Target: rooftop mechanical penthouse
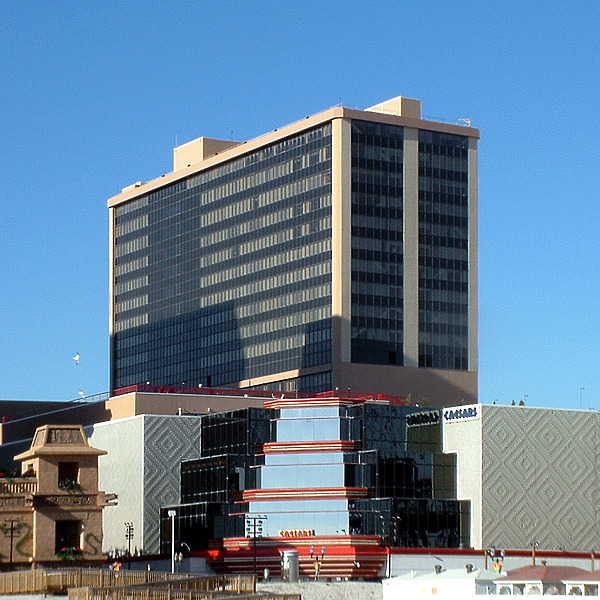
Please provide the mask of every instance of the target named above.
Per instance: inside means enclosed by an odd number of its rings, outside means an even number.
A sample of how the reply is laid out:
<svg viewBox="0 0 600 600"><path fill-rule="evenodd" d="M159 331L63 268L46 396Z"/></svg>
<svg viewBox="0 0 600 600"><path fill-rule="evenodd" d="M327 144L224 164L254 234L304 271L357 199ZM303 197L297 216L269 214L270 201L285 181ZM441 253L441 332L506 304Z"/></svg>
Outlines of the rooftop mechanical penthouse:
<svg viewBox="0 0 600 600"><path fill-rule="evenodd" d="M336 388L404 395L414 402L435 406L477 401L477 128L422 119L420 101L398 97L363 111L338 106L244 143L200 138L174 149L174 172L153 181L131 185L109 200L111 240L111 389L139 384L182 385L315 392Z"/></svg>

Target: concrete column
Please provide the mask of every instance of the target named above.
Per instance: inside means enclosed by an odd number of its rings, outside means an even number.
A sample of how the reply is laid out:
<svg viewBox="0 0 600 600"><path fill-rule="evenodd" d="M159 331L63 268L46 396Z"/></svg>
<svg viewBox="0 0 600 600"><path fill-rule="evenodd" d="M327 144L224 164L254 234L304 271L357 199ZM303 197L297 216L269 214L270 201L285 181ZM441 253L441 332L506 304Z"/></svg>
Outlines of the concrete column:
<svg viewBox="0 0 600 600"><path fill-rule="evenodd" d="M419 352L419 330L418 307L419 279L419 243L418 234L419 230L418 215L418 129L404 128L404 136L403 177L404 181L403 198L403 240L404 248L403 259L404 297L403 317L404 329L404 366L414 367L418 366Z"/></svg>
<svg viewBox="0 0 600 600"><path fill-rule="evenodd" d="M351 125L350 121L338 118L332 121L332 306L333 328L333 368L335 381L340 362L350 362L351 358Z"/></svg>
<svg viewBox="0 0 600 600"><path fill-rule="evenodd" d="M116 353L115 340L115 333L116 329L115 325L116 301L115 276L114 268L115 264L115 208L109 206L109 299L109 339L110 349L109 356L110 360L109 375L109 379L110 393L114 392L116 381L116 372L115 357Z"/></svg>

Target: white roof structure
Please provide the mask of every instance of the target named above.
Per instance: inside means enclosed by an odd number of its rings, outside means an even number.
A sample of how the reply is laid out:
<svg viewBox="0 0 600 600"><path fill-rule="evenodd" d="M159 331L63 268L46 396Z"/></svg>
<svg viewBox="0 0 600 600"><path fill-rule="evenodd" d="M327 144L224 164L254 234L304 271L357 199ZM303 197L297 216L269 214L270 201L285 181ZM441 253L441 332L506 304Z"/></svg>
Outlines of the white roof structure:
<svg viewBox="0 0 600 600"><path fill-rule="evenodd" d="M464 569L437 569L433 572L413 572L383 581L383 600L392 600L396 598L428 595L434 595L461 598L495 593L494 580L502 576L493 571L473 568L467 564Z"/></svg>
<svg viewBox="0 0 600 600"><path fill-rule="evenodd" d="M507 595L568 595L597 596L600 579L600 573L587 571L576 567L562 566L530 565L518 569L512 570L501 580L495 582L498 594Z"/></svg>

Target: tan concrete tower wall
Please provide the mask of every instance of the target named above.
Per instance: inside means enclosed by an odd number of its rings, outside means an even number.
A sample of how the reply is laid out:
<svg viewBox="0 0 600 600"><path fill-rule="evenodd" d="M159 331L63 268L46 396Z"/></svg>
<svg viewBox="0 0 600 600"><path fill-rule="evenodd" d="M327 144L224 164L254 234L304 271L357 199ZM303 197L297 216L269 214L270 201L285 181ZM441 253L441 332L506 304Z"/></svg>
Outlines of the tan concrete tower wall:
<svg viewBox="0 0 600 600"><path fill-rule="evenodd" d="M408 367L417 367L419 355L419 317L418 304L419 282L419 262L418 183L419 179L418 168L418 137L419 133L417 129L405 128L404 133L404 151L403 155L404 167L403 217L403 256L404 260L403 269L404 289L403 310L404 336L404 365Z"/></svg>
<svg viewBox="0 0 600 600"><path fill-rule="evenodd" d="M351 123L343 119L334 119L332 123L332 262L332 302L334 379L336 368L340 362L350 362L351 358Z"/></svg>
<svg viewBox="0 0 600 600"><path fill-rule="evenodd" d="M114 284L115 277L114 272L115 261L114 252L115 240L116 240L114 223L115 215L115 209L109 206L109 300L109 334L112 338L115 329L114 325L115 311L116 292Z"/></svg>

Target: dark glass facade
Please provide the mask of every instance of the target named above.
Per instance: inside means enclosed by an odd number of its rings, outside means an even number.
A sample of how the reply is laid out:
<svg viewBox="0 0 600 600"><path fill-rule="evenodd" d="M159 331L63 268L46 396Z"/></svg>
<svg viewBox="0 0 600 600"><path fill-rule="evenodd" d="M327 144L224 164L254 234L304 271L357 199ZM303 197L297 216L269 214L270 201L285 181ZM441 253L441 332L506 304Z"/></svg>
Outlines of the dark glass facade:
<svg viewBox="0 0 600 600"><path fill-rule="evenodd" d="M317 392L337 388L413 394L403 383L404 368L386 370L392 377L373 383L368 379L375 369L354 366L427 367L465 372L443 390L425 370L418 373L422 398L438 406L476 393L477 349L476 230L468 220L476 217L477 189L468 164L476 164L476 130L433 123L412 119L410 129L399 115L378 115L364 110L338 114L303 124L231 148L217 158L198 158L186 176L180 169L163 186L157 179L133 197L130 190L110 201L113 233L111 351L111 390L142 384L177 386L240 387L259 390Z"/></svg>
<svg viewBox="0 0 600 600"><path fill-rule="evenodd" d="M352 313L352 362L361 363L403 365L403 131L402 127L355 120L352 124Z"/></svg>
<svg viewBox="0 0 600 600"><path fill-rule="evenodd" d="M468 297L469 253L468 138L463 136L419 130L419 366L461 370L468 370Z"/></svg>
<svg viewBox="0 0 600 600"><path fill-rule="evenodd" d="M460 539L461 503L456 500L456 471L453 456L440 453L441 425L438 411L422 413L416 408L391 404L367 403L333 403L324 407L314 404L266 409L251 409L202 417L202 457L182 462L181 475L181 506L176 507L178 524L187 539L179 538L195 549L208 548L212 541L225 537L244 536L245 514L265 515L261 535L276 538L286 531L308 530L317 536L377 535L385 545L417 547L454 547L469 541ZM161 549L168 551L170 531L165 508L162 513L164 533ZM341 442L347 449L336 447Z"/></svg>
<svg viewBox="0 0 600 600"><path fill-rule="evenodd" d="M202 385L216 387L250 378L331 362L331 124L326 124L156 190L115 208L114 235L114 332L112 342L112 389L148 382L154 385Z"/></svg>

